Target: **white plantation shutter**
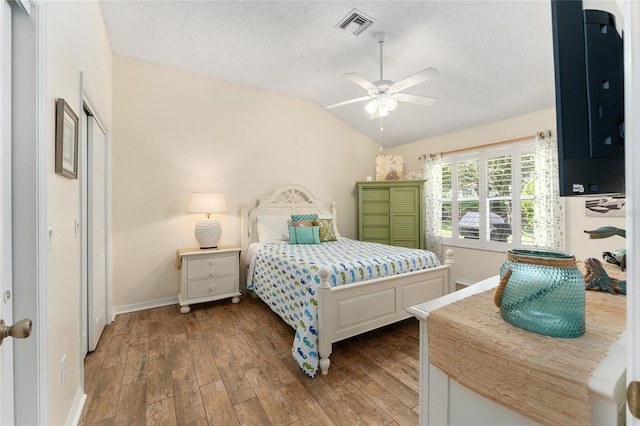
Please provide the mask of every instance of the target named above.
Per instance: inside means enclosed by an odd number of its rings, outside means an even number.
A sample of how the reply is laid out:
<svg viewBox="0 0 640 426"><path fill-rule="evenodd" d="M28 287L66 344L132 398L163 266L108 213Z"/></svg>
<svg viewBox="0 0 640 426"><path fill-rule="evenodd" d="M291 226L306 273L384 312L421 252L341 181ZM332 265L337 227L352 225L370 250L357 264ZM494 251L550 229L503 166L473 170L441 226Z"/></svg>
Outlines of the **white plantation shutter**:
<svg viewBox="0 0 640 426"><path fill-rule="evenodd" d="M512 246L533 245L533 232L534 212L533 208L535 156L533 141L513 146L496 148L483 151L460 153L442 158L442 236L445 243L476 248L504 250Z"/></svg>

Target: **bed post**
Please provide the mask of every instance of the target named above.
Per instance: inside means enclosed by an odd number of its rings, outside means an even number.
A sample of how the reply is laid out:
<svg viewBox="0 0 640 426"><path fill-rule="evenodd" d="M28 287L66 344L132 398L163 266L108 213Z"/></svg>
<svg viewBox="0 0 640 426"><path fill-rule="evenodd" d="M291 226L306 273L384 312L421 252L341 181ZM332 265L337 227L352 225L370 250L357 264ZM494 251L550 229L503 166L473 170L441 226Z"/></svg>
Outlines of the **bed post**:
<svg viewBox="0 0 640 426"><path fill-rule="evenodd" d="M336 202L335 201L331 203L330 208L330 212L333 218L334 226L335 229L338 229L337 214Z"/></svg>
<svg viewBox="0 0 640 426"><path fill-rule="evenodd" d="M240 224L241 232L240 230L241 243L241 247L244 251L248 245L248 241L249 237L248 232L248 210L246 204L242 204L240 207Z"/></svg>
<svg viewBox="0 0 640 426"><path fill-rule="evenodd" d="M328 280L329 276L329 272L323 267L319 272L321 282L317 289L318 297L318 340L319 366L323 375L327 375L330 363L329 357L332 351L333 323L332 303L331 298L331 287Z"/></svg>
<svg viewBox="0 0 640 426"><path fill-rule="evenodd" d="M250 238L250 227L248 215L248 209L246 204L242 204L240 207L240 229L241 227L240 236L241 240L240 267L240 277L241 287L243 290L246 286L246 270L247 266L246 255L246 250L249 244Z"/></svg>
<svg viewBox="0 0 640 426"><path fill-rule="evenodd" d="M445 265L449 266L448 277L448 289L449 293L453 293L456 289L455 275L454 272L455 261L453 257L455 252L451 249L447 249L445 253L445 262L444 260Z"/></svg>

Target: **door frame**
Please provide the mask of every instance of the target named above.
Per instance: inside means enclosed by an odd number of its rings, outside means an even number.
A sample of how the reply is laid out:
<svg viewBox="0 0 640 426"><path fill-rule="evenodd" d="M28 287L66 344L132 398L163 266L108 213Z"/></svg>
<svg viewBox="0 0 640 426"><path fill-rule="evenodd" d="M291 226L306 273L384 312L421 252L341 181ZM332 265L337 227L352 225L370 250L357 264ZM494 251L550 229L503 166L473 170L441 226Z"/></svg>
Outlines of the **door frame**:
<svg viewBox="0 0 640 426"><path fill-rule="evenodd" d="M627 287L627 320L629 340L627 354L627 385L633 381L640 381L640 322L640 290L636 285L640 280L640 271L636 268L640 263L640 200L640 170L634 166L640 159L640 121L632 118L640 116L640 24L640 4L635 1L625 1L623 9L625 37L624 49L625 61L625 122L626 132L625 149L626 153L625 172L627 209L626 224L628 238L626 239L628 263L627 280L632 284ZM627 405L626 416L626 424L630 426L640 426L640 419L635 418L630 412Z"/></svg>

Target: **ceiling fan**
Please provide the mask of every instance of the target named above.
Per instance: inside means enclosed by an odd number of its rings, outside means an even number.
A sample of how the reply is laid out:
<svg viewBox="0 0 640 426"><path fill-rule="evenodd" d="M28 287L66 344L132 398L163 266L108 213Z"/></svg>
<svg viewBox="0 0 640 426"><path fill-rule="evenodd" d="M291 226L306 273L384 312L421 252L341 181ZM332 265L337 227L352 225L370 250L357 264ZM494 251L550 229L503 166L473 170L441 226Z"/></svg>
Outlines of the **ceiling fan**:
<svg viewBox="0 0 640 426"><path fill-rule="evenodd" d="M386 32L379 32L374 35L374 39L380 44L380 80L371 83L356 73L346 73L344 76L367 90L368 96L361 97L326 106L325 109L330 109L348 104L370 100L365 109L370 115L370 119L386 116L397 107L397 102L403 102L429 106L436 102L436 98L399 93L403 90L423 82L430 78L438 75L438 71L433 68L427 68L417 73L397 82L383 79L383 45L387 38Z"/></svg>

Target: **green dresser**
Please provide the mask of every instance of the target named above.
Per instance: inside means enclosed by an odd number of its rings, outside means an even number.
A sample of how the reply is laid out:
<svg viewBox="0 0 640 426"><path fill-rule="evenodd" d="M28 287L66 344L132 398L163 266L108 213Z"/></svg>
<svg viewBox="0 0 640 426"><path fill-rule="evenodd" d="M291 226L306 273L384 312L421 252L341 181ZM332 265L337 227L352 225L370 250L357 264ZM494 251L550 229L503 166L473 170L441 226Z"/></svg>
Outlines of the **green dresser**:
<svg viewBox="0 0 640 426"><path fill-rule="evenodd" d="M423 196L424 180L417 181L375 181L357 182L358 194L358 236L359 240L375 242L399 246L424 249Z"/></svg>

